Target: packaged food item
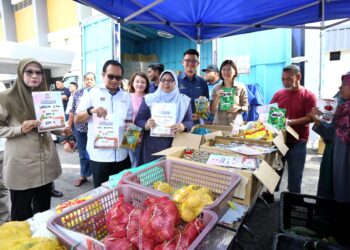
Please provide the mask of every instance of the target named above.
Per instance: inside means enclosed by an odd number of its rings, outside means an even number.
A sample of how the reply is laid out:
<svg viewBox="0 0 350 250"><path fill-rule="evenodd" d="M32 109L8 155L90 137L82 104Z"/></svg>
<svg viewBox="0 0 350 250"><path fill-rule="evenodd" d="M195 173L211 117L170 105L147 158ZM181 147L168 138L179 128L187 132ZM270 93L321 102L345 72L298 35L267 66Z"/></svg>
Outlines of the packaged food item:
<svg viewBox="0 0 350 250"><path fill-rule="evenodd" d="M207 113L208 113L209 101L206 97L201 97L196 99L195 100L195 109L196 109L195 113L198 117L199 118L206 119L208 118Z"/></svg>
<svg viewBox="0 0 350 250"><path fill-rule="evenodd" d="M174 189L171 185L166 182L158 181L157 181L153 183L153 187L156 191L157 190L170 194L174 193L175 190Z"/></svg>
<svg viewBox="0 0 350 250"><path fill-rule="evenodd" d="M173 199L177 204L182 221L189 222L195 220L202 211L205 206L213 203L213 196L212 192L208 188L202 187L201 188L194 185L188 185L177 190L173 195Z"/></svg>
<svg viewBox="0 0 350 250"><path fill-rule="evenodd" d="M62 204L57 205L55 208L55 212L58 214L62 213L64 210L70 207L75 206L79 204L84 202L93 198L92 196L87 196L85 197L72 199L62 203Z"/></svg>
<svg viewBox="0 0 350 250"><path fill-rule="evenodd" d="M127 128L123 136L121 147L130 149L135 150L141 136L141 133L142 129L134 124L130 124Z"/></svg>
<svg viewBox="0 0 350 250"><path fill-rule="evenodd" d="M337 106L337 100L333 98L328 98L330 99L325 98L321 98L317 100L317 108L322 112L322 116L321 114L320 119L328 123L331 123L332 120L335 114L335 113Z"/></svg>
<svg viewBox="0 0 350 250"><path fill-rule="evenodd" d="M259 120L264 123L266 123L268 120L268 118L271 106L273 108L278 108L278 104L276 103L271 103L273 104L268 104L259 106L257 107L257 111L259 115Z"/></svg>
<svg viewBox="0 0 350 250"><path fill-rule="evenodd" d="M275 128L280 129L285 129L286 119L286 109L280 108L275 108L271 107L269 112L268 123L274 126Z"/></svg>
<svg viewBox="0 0 350 250"><path fill-rule="evenodd" d="M220 89L224 91L224 95L223 95L220 97L219 110L224 111L230 110L231 108L234 103L235 89L233 88L222 88Z"/></svg>

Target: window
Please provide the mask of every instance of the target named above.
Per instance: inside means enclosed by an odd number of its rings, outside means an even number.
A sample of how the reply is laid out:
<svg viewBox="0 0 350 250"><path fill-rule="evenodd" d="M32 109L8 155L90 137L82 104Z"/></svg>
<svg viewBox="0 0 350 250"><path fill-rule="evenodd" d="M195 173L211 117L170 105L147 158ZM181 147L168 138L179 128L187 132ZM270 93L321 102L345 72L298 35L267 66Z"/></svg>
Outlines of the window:
<svg viewBox="0 0 350 250"><path fill-rule="evenodd" d="M335 51L337 52L330 52L330 61L336 61L340 60L341 54L341 52L339 51Z"/></svg>
<svg viewBox="0 0 350 250"><path fill-rule="evenodd" d="M25 0L19 3L14 5L14 11L16 12L27 7L32 5L32 0Z"/></svg>

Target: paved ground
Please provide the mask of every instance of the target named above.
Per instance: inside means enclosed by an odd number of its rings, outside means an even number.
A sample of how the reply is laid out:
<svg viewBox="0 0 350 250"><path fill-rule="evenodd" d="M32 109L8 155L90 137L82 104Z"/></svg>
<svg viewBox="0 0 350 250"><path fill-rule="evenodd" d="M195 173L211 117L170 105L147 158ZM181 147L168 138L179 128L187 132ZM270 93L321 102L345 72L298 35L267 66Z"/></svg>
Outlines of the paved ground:
<svg viewBox="0 0 350 250"><path fill-rule="evenodd" d="M245 224L252 230L254 237L252 237L245 229L241 229L238 234L238 240L239 244L235 244L232 249L259 250L272 249L272 236L274 232L279 232L280 202L279 198L282 191L287 191L287 185L286 180L287 172L285 172L282 180L280 192L275 193L275 202L271 204L267 207L261 200L258 200L251 213L246 218ZM319 168L322 157L323 156L316 153L316 150L309 148L304 171L302 185L302 193L305 194L316 195L319 172Z"/></svg>
<svg viewBox="0 0 350 250"><path fill-rule="evenodd" d="M254 249L271 249L272 239L272 232L278 232L279 212L279 193L275 194L276 200L268 209L262 202L258 201L250 214L246 219L246 223L256 236L253 238L244 230L240 230L238 239L241 244L246 250ZM74 187L73 181L79 178L79 160L78 153L67 153L63 151L62 145L57 145L57 149L59 153L63 169L63 173L61 177L55 181L56 189L57 189L65 194L62 198L52 198L52 207L86 192L94 188L91 179L80 187ZM309 148L306 163L302 185L302 193L314 195L316 194L319 171L319 167L322 156L316 153L316 150ZM286 171L281 182L281 191L286 191ZM237 244L233 249L241 249Z"/></svg>

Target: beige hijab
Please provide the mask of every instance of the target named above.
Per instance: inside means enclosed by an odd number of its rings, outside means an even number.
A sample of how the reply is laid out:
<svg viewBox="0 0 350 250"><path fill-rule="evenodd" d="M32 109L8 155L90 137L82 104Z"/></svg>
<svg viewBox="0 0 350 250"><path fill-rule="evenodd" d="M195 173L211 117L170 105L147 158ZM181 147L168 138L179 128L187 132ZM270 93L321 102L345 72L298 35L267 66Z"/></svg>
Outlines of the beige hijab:
<svg viewBox="0 0 350 250"><path fill-rule="evenodd" d="M4 92L0 93L0 104L8 111L9 115L16 119L18 122L23 123L23 121L36 119L32 95L32 91L47 91L47 86L45 77L43 76L41 84L35 88L28 87L24 82L23 77L24 71L27 65L31 63L37 64L43 73L43 67L39 62L31 58L27 58L20 61L17 70L17 78L13 87L8 90ZM45 144L46 148L49 149L49 141L45 132L42 140L39 141Z"/></svg>

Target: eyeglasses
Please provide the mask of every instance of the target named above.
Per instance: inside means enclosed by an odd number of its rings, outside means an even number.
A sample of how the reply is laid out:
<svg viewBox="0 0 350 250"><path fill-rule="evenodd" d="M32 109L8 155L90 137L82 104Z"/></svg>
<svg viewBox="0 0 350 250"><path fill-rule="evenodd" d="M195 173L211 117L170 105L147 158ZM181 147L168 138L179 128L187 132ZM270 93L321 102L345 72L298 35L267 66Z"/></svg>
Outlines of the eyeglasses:
<svg viewBox="0 0 350 250"><path fill-rule="evenodd" d="M190 63L194 64L198 63L198 60L192 59L184 59L183 61L189 64Z"/></svg>
<svg viewBox="0 0 350 250"><path fill-rule="evenodd" d="M31 75L36 74L37 76L41 76L44 74L40 71L30 70L25 70L27 71L23 71L29 76L33 76Z"/></svg>
<svg viewBox="0 0 350 250"><path fill-rule="evenodd" d="M124 78L122 77L124 76L118 75L107 74L107 77L111 82L114 78L116 81L120 81Z"/></svg>
<svg viewBox="0 0 350 250"><path fill-rule="evenodd" d="M160 82L165 83L169 83L170 84L174 82L176 82L172 79L161 79Z"/></svg>

